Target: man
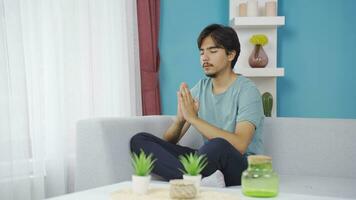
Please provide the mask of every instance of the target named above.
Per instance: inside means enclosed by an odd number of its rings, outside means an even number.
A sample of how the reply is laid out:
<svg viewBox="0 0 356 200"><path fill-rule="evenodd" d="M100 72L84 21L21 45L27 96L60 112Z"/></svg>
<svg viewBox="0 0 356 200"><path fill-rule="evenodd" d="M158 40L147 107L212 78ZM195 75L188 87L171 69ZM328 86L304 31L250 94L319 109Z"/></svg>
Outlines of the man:
<svg viewBox="0 0 356 200"><path fill-rule="evenodd" d="M176 119L164 134L163 139L158 138L148 133L138 133L131 140L131 149L137 153L141 148L147 153L152 153L157 160L153 172L168 180L182 177L182 166L178 159L179 155L195 152L206 155L209 163L202 173L203 177L211 178L213 176L219 180L219 176L227 186L240 185L242 171L247 168L247 155L262 153L261 131L264 117L260 93L253 82L246 78L232 71L240 52L240 44L237 34L232 28L216 24L208 25L201 33L197 41L200 52L200 59L202 67L207 78L200 80L190 91L186 83L182 83L177 94L178 104ZM190 126L194 126L204 138L205 143L197 150L177 145Z"/></svg>

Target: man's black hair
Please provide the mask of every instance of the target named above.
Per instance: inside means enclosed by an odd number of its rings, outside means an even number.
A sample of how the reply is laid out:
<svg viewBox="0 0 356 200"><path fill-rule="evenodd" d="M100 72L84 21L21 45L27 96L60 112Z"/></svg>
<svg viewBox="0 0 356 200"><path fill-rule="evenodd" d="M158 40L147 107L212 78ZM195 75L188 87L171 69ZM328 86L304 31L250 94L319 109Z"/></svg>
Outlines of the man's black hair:
<svg viewBox="0 0 356 200"><path fill-rule="evenodd" d="M200 48L203 40L204 39L210 35L214 42L217 47L224 48L227 54L232 51L236 51L236 55L231 64L232 69L234 68L235 64L236 63L240 53L240 43L237 34L233 28L226 26L225 26L218 24L211 24L203 29L199 36L197 40L198 48Z"/></svg>

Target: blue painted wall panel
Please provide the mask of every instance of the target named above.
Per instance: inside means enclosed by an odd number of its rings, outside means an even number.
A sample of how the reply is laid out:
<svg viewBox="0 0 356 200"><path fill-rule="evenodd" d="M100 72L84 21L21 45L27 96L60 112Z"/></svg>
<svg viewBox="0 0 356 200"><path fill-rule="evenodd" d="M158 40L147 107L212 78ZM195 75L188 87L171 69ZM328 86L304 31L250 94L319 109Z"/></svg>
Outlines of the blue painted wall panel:
<svg viewBox="0 0 356 200"><path fill-rule="evenodd" d="M203 76L199 60L199 52L196 40L201 30L210 23L220 23L228 25L228 20L229 0L161 0L160 48L161 61L160 70L160 83L162 110L163 114L176 114L177 103L176 92L181 82L186 82L189 86L193 86Z"/></svg>

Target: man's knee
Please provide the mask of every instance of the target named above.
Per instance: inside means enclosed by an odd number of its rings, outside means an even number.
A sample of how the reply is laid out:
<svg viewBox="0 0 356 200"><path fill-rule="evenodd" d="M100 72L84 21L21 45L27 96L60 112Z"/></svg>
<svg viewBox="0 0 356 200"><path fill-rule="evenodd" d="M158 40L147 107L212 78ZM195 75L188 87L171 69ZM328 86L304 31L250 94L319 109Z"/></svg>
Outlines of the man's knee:
<svg viewBox="0 0 356 200"><path fill-rule="evenodd" d="M152 137L152 135L148 133L144 132L140 132L131 137L130 142L130 147L132 150L136 150L135 148L144 141L147 140L147 139Z"/></svg>
<svg viewBox="0 0 356 200"><path fill-rule="evenodd" d="M131 141L135 141L144 139L148 137L150 137L151 134L144 132L140 132L138 133L137 133L133 136L131 137Z"/></svg>

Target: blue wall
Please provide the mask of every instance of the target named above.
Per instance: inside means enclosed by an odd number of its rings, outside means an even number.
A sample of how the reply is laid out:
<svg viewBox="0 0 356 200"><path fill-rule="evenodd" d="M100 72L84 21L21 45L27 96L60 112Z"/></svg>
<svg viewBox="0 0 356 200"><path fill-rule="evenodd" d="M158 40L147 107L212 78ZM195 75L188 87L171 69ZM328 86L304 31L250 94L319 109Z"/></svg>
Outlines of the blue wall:
<svg viewBox="0 0 356 200"><path fill-rule="evenodd" d="M278 79L278 116L290 117L352 118L356 118L356 61L356 11L356 0L327 1L323 0L300 0L296 1L286 0L279 0L279 15L286 15L286 25L278 30L278 66L285 67L285 77ZM176 114L176 92L180 82L185 81L192 87L203 75L199 63L199 54L196 44L196 39L202 28L211 23L217 23L228 24L229 0L161 0L160 51L161 55L160 80L162 107L163 114Z"/></svg>
<svg viewBox="0 0 356 200"><path fill-rule="evenodd" d="M356 118L356 16L356 0L350 0L326 1L324 0L301 0L295 1L283 0L279 2L279 13L286 16L286 25L279 30L278 47L279 65L285 67L286 73L285 77L278 79L278 116L315 117L338 118Z"/></svg>
<svg viewBox="0 0 356 200"><path fill-rule="evenodd" d="M228 25L229 13L229 0L161 0L160 35L160 56L161 54L160 77L161 101L163 114L176 114L177 103L176 92L181 82L186 82L191 88L201 78L204 76L200 66L199 56L199 52L196 41L199 34L202 29L209 24L214 23L220 23Z"/></svg>

